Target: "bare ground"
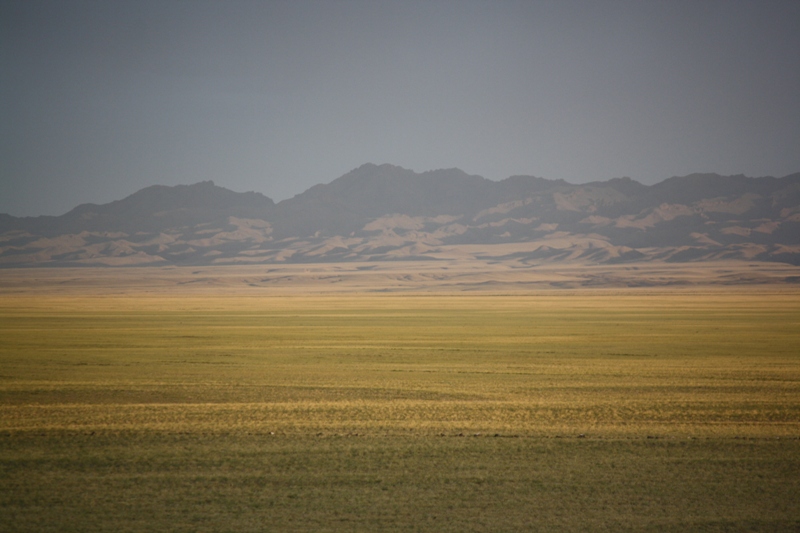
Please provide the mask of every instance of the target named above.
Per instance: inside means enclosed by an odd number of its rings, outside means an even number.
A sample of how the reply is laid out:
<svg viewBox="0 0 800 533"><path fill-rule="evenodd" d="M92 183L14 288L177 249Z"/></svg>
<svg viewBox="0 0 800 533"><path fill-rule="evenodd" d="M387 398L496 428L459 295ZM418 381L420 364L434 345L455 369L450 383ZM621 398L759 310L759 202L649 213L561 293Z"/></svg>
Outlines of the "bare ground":
<svg viewBox="0 0 800 533"><path fill-rule="evenodd" d="M646 263L619 265L552 264L532 266L512 261L487 261L471 259L438 261L419 261L249 265L205 267L37 268L0 270L0 295L29 294L33 293L74 295L138 293L203 294L221 291L225 294L296 293L401 292L451 292L474 291L506 293L564 289L661 288L707 288L733 286L773 287L800 287L800 267L779 263L732 261L692 263Z"/></svg>

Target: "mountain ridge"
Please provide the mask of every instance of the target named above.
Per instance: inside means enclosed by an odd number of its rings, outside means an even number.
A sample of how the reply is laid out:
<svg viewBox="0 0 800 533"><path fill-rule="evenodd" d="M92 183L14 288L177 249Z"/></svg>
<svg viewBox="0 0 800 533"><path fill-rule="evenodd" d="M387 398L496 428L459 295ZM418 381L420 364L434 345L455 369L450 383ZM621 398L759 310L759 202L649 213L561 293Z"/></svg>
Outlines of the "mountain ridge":
<svg viewBox="0 0 800 533"><path fill-rule="evenodd" d="M696 174L672 177L653 185L644 185L628 177L580 184L520 175L496 182L453 168L418 173L401 167L367 163L326 184L320 184L279 203L257 192L236 193L207 181L189 185L148 187L108 204L81 204L62 216L18 217L0 214L0 267L95 265L188 265L362 261L433 260L466 256L528 264L558 261L596 263L656 261L696 261L730 259L774 261L800 265L800 172L780 178Z"/></svg>

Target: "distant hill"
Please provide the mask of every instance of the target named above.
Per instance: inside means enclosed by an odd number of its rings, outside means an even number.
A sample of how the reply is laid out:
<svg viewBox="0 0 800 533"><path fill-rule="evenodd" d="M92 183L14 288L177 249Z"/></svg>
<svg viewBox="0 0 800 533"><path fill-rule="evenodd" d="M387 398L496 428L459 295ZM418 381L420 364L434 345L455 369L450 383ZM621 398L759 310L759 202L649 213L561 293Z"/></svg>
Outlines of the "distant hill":
<svg viewBox="0 0 800 533"><path fill-rule="evenodd" d="M175 187L151 186L123 199L103 205L84 204L59 217L15 217L0 214L0 266L141 265L188 265L303 262L431 260L464 257L513 261L522 265L549 262L618 263L656 260L681 262L726 259L774 261L800 265L800 173L780 178L698 174L671 178L649 187L627 178L578 185L528 176L514 176L497 183L453 168L420 173L394 166L366 164L327 184L317 185L291 199L276 203L257 192L237 193L206 182Z"/></svg>

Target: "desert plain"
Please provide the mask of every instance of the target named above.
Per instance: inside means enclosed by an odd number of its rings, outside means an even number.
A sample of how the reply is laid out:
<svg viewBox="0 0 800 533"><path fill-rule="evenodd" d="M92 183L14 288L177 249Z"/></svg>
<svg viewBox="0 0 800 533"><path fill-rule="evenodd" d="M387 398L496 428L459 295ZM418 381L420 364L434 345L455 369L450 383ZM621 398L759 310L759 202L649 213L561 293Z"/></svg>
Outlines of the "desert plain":
<svg viewBox="0 0 800 533"><path fill-rule="evenodd" d="M455 260L208 267L9 269L0 271L0 530L9 531L789 531L800 527L800 268L778 263L721 262L672 264L523 266L512 263Z"/></svg>

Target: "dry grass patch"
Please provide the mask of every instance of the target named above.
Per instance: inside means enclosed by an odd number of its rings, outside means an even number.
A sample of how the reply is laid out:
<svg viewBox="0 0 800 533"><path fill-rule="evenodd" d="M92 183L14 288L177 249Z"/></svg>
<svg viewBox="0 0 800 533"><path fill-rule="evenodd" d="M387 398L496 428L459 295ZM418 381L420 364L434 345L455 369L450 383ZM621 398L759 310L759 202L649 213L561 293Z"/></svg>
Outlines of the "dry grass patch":
<svg viewBox="0 0 800 533"><path fill-rule="evenodd" d="M236 297L215 296L11 297L0 300L0 521L3 530L339 531L412 529L446 531L525 530L787 530L800 525L800 292L738 290L695 292L610 290L512 295L371 295Z"/></svg>

